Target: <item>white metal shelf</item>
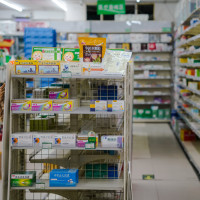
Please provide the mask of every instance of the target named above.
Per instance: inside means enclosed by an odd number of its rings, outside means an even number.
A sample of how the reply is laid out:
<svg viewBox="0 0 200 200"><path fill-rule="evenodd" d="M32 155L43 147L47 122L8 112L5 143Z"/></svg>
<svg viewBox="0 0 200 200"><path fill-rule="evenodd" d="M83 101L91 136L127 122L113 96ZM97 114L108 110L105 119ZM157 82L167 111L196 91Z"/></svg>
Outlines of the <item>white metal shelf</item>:
<svg viewBox="0 0 200 200"><path fill-rule="evenodd" d="M157 80L162 79L171 79L171 77L169 76L165 76L167 77L163 76L151 77L139 77L135 76L134 79L135 80L143 80L147 79L148 81L148 79L153 80L151 79L155 80L153 79L159 79Z"/></svg>
<svg viewBox="0 0 200 200"><path fill-rule="evenodd" d="M200 63L177 63L178 66L184 67L188 67L193 68L200 67Z"/></svg>
<svg viewBox="0 0 200 200"><path fill-rule="evenodd" d="M144 50L142 51L131 51L135 54L136 53L172 53L172 51L170 50L161 51L157 50Z"/></svg>
<svg viewBox="0 0 200 200"><path fill-rule="evenodd" d="M134 71L140 71L149 70L162 71L171 71L171 68L166 68L168 67L164 68L135 68Z"/></svg>
<svg viewBox="0 0 200 200"><path fill-rule="evenodd" d="M134 118L133 121L135 123L155 123L153 122L160 123L166 123L170 122L170 119L155 119L157 118L153 119L142 119Z"/></svg>
<svg viewBox="0 0 200 200"><path fill-rule="evenodd" d="M185 78L194 80L199 81L200 81L200 77L190 76L192 75L188 75L181 73L176 74L181 77L185 77Z"/></svg>
<svg viewBox="0 0 200 200"><path fill-rule="evenodd" d="M147 86L143 85L145 86L136 86L133 88L138 89L167 89L172 87L169 85L163 86L165 85L157 86Z"/></svg>
<svg viewBox="0 0 200 200"><path fill-rule="evenodd" d="M62 191L71 190L92 190L113 191L111 190L118 191L122 191L124 188L124 180L122 179L87 179L89 180L84 179L80 179L79 182L76 187L50 187L49 184L49 180L37 180L37 182L44 183L45 183L44 189L37 189L36 186L30 187L11 187L12 190L23 190L28 189L32 191L33 192L37 192L35 191L42 192L56 190L64 190Z"/></svg>
<svg viewBox="0 0 200 200"><path fill-rule="evenodd" d="M134 96L169 96L172 94L168 93L158 93L160 94L156 93L148 94L144 94L134 93Z"/></svg>
<svg viewBox="0 0 200 200"><path fill-rule="evenodd" d="M125 112L123 111L115 111L111 112L107 111L90 111L90 107L88 106L82 106L77 108L72 111L47 111L49 112L45 111L12 111L13 114L37 114L41 113L42 115L42 113L47 114L96 114L94 115L99 114L112 114L110 115L115 114L122 114Z"/></svg>
<svg viewBox="0 0 200 200"><path fill-rule="evenodd" d="M182 87L194 93L195 94L200 95L200 90L193 89L189 87L188 87L183 84L179 82L177 84Z"/></svg>
<svg viewBox="0 0 200 200"><path fill-rule="evenodd" d="M137 63L138 62L169 62L171 61L167 59L159 60L146 60L142 59L140 60L135 60L133 61Z"/></svg>
<svg viewBox="0 0 200 200"><path fill-rule="evenodd" d="M109 150L107 151L111 150L116 151L120 151L124 149L122 148L113 148L115 147L111 148L108 147L104 148L106 147L101 147L100 145L95 149L88 149L81 147L73 147L75 148L69 147L53 147L50 149L46 149L49 150L88 150L86 151L90 150L94 150L92 151L99 150L97 151L101 150L104 151ZM46 150L41 148L42 147L15 147L13 146L12 148L13 150L18 149L27 149L42 150Z"/></svg>
<svg viewBox="0 0 200 200"><path fill-rule="evenodd" d="M137 105L168 105L172 104L167 102L167 103L150 102L140 102L142 103L138 102L135 102L132 104Z"/></svg>
<svg viewBox="0 0 200 200"><path fill-rule="evenodd" d="M178 112L179 115L190 129L200 138L200 130L198 130L192 123L191 125L191 120L190 122L185 114L183 114L179 109Z"/></svg>
<svg viewBox="0 0 200 200"><path fill-rule="evenodd" d="M71 75L73 76L69 78L82 79L122 79L124 76L121 74L105 74L103 75L84 75L80 76L76 75ZM17 75L13 74L12 77L13 78L57 78L61 79L62 78L61 75Z"/></svg>

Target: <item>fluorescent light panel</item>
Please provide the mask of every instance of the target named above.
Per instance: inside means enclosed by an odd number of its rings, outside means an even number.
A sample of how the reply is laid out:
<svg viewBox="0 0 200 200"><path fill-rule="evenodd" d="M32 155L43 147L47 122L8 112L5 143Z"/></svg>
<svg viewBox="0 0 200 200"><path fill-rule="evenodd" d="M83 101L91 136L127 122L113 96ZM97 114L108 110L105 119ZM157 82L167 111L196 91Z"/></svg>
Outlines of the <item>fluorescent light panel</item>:
<svg viewBox="0 0 200 200"><path fill-rule="evenodd" d="M1 3L7 6L20 12L22 12L23 8L19 6L12 3L8 2L5 0L0 0L0 4Z"/></svg>
<svg viewBox="0 0 200 200"><path fill-rule="evenodd" d="M53 4L54 3L59 7L65 11L67 11L67 9L66 5L63 1L59 0L52 0Z"/></svg>

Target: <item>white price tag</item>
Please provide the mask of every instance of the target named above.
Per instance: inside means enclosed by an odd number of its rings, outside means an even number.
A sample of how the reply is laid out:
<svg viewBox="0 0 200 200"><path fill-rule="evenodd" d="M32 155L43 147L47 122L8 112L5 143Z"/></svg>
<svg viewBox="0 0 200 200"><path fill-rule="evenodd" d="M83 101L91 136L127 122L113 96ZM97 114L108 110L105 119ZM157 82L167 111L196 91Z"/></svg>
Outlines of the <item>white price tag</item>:
<svg viewBox="0 0 200 200"><path fill-rule="evenodd" d="M36 189L45 189L45 183L36 183Z"/></svg>
<svg viewBox="0 0 200 200"><path fill-rule="evenodd" d="M68 71L66 72L62 72L62 78L71 78L72 77L72 73Z"/></svg>
<svg viewBox="0 0 200 200"><path fill-rule="evenodd" d="M52 143L42 143L42 149L52 149Z"/></svg>

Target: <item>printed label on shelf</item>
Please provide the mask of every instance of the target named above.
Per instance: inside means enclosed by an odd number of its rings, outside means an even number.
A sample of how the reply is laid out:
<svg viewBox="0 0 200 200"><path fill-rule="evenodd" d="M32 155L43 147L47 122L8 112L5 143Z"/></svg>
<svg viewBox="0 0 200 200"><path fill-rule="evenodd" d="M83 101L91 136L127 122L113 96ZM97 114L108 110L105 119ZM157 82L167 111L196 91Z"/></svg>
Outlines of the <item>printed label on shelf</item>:
<svg viewBox="0 0 200 200"><path fill-rule="evenodd" d="M144 175L142 176L143 180L154 180L155 179L155 175L151 174L147 175Z"/></svg>
<svg viewBox="0 0 200 200"><path fill-rule="evenodd" d="M36 189L45 189L45 183L36 183L36 187L35 185Z"/></svg>
<svg viewBox="0 0 200 200"><path fill-rule="evenodd" d="M72 73L68 71L69 72L62 72L62 78L71 78L72 77Z"/></svg>
<svg viewBox="0 0 200 200"><path fill-rule="evenodd" d="M42 149L52 149L52 143L42 143Z"/></svg>

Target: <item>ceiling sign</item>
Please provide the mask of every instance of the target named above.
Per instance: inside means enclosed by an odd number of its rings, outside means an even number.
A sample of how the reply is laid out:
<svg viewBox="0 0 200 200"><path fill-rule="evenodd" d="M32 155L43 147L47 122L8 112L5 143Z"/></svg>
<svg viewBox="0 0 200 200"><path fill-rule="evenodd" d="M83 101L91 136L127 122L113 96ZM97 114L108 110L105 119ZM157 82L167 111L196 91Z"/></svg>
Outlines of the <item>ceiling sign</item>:
<svg viewBox="0 0 200 200"><path fill-rule="evenodd" d="M98 0L97 5L97 14L100 15L102 14L105 15L122 14L126 14L125 0Z"/></svg>

